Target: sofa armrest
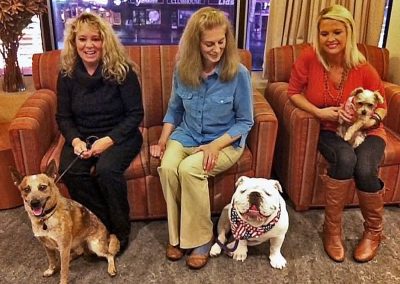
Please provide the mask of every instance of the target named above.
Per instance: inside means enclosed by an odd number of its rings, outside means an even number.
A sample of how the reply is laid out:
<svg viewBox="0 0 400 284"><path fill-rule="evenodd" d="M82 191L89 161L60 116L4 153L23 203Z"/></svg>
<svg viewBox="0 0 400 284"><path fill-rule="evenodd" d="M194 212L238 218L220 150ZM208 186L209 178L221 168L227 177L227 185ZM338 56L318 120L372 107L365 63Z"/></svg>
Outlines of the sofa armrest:
<svg viewBox="0 0 400 284"><path fill-rule="evenodd" d="M287 95L287 90L288 84L284 82L277 82L268 84L265 93L265 97L272 107L278 119L279 127L274 159L274 171L285 190L298 209L304 204L309 204L312 197L312 186L316 172L317 148L319 136L320 126L319 120L314 117L310 114L294 106Z"/></svg>
<svg viewBox="0 0 400 284"><path fill-rule="evenodd" d="M34 92L25 102L18 111L9 128L10 143L16 164L17 169L23 174L33 174L40 172L40 164L43 157L55 139L58 137L59 133L55 118L56 106L56 96L53 91L46 89L42 89Z"/></svg>
<svg viewBox="0 0 400 284"><path fill-rule="evenodd" d="M254 171L255 177L261 177L265 178L270 177L271 171L278 125L277 119L274 112L269 104L259 91L254 90L253 94L254 116L254 124L248 136L247 144L253 156L252 164L254 165Z"/></svg>
<svg viewBox="0 0 400 284"><path fill-rule="evenodd" d="M398 113L400 109L400 86L392 83L384 82L385 90L385 95L387 102L387 115L384 120L384 123L386 127L387 127L396 133L400 134L400 117Z"/></svg>
<svg viewBox="0 0 400 284"><path fill-rule="evenodd" d="M289 99L283 111L283 132L289 135L288 139L283 143L288 143L285 155L287 155L288 159L287 169L291 172L288 176L287 185L286 189L292 200L296 200L295 204L310 204L312 198L313 192L312 193L313 186L302 186L305 184L313 185L316 172L317 152L320 128L320 121L309 113L294 106ZM309 190L309 192L303 192Z"/></svg>

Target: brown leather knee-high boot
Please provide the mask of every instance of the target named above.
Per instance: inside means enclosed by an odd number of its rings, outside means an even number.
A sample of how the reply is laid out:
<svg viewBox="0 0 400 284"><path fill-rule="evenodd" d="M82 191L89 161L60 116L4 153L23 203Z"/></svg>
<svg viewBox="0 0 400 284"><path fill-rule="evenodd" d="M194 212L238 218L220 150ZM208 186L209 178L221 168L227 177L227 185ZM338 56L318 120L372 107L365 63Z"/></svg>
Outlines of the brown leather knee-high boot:
<svg viewBox="0 0 400 284"><path fill-rule="evenodd" d="M376 256L380 243L382 239L383 223L383 215L384 211L383 198L384 190L374 193L369 193L357 190L360 206L361 211L365 221L364 224L364 231L363 236L355 250L353 256L356 261L361 262L366 262L372 260Z"/></svg>
<svg viewBox="0 0 400 284"><path fill-rule="evenodd" d="M325 188L326 196L325 218L323 230L323 241L324 249L330 258L337 262L341 262L344 260L345 254L344 244L342 238L342 218L344 205L348 194L348 188L353 179L341 180L333 179L326 175L321 176Z"/></svg>

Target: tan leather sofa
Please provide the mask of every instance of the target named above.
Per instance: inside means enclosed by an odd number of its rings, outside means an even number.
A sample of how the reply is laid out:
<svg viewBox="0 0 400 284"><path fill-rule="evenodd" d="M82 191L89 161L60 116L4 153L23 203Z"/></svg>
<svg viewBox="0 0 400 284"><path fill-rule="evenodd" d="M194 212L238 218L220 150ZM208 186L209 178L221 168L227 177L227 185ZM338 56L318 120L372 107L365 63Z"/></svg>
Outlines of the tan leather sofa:
<svg viewBox="0 0 400 284"><path fill-rule="evenodd" d="M317 149L319 126L318 120L309 114L295 107L288 99L287 90L292 65L306 44L281 46L270 50L267 58L268 82L264 96L272 107L278 119L279 127L274 160L273 169L292 202L296 210L306 210L310 207L320 207L325 206L325 193L322 188L320 178L321 174L326 173L327 163ZM388 136L388 143L386 147L385 154L379 170L379 176L384 181L386 189L384 198L385 204L400 204L400 86L387 82L388 73L389 53L387 49L360 44L359 49L376 69L384 82L385 92L388 108L388 114L384 121ZM358 205L354 182L349 189L347 205Z"/></svg>
<svg viewBox="0 0 400 284"><path fill-rule="evenodd" d="M141 129L144 139L143 146L140 153L133 161L125 173L128 185L128 192L131 209L130 215L131 219L141 219L162 218L166 217L166 209L158 175L156 169L160 161L149 156L149 145L156 143L162 128L162 120L166 111L171 89L172 76L177 46L131 46L126 48L130 57L140 68L144 110L144 117ZM56 102L56 82L59 69L59 50L33 55L33 78L36 91L23 105L12 122L9 131L11 145L17 168L24 174L32 174L44 169L50 159L55 158L58 162L60 153L64 140L59 131L55 120ZM243 155L236 165L223 174L210 179L210 191L211 209L213 213L220 212L225 205L229 202L233 193L235 180L242 175L261 177L269 177L271 169L277 129L277 120L274 113L261 93L254 91L254 115L255 123L248 137L247 146ZM251 54L247 51L241 50L242 62L251 70Z"/></svg>

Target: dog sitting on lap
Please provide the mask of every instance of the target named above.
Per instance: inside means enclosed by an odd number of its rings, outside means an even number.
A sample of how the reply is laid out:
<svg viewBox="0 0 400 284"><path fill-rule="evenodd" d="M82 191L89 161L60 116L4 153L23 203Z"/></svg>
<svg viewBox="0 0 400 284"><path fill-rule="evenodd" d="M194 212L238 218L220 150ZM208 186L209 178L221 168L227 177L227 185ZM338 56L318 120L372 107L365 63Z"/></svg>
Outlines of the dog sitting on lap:
<svg viewBox="0 0 400 284"><path fill-rule="evenodd" d="M230 203L224 208L217 225L218 235L217 242L211 247L210 256L217 256L223 250L234 259L240 261L244 261L247 257L247 246L252 246L260 244L268 240L270 241L270 252L269 257L271 266L278 269L281 269L286 266L286 261L280 252L289 224L289 219L285 202L280 193L282 189L278 181L261 178L251 178L242 176L237 180L235 192ZM231 230L234 240L225 245L227 239L227 235Z"/></svg>
<svg viewBox="0 0 400 284"><path fill-rule="evenodd" d="M378 104L384 102L383 96L377 91L373 91L365 89L360 87L353 90L349 98L346 102L344 106L344 110L349 114L355 116L355 121L350 125L339 119L339 125L337 129L337 135L343 138L343 139L351 144L353 148L357 147L364 141L366 136L366 132L362 128L367 120L369 120L374 114L374 112Z"/></svg>
<svg viewBox="0 0 400 284"><path fill-rule="evenodd" d="M48 259L48 267L43 276L50 276L60 269L60 265L57 263L56 254L56 250L60 254L61 274L60 283L68 283L69 266L70 260L85 253L93 253L100 257L107 258L108 264L108 273L111 277L116 275L115 256L119 250L120 245L116 236L109 233L101 221L91 212L87 208L76 202L61 195L54 181L57 173L56 165L54 160L52 160L44 173L34 175L22 176L15 168L10 168L12 179L20 191L24 204L25 209L30 219L35 237L44 245Z"/></svg>

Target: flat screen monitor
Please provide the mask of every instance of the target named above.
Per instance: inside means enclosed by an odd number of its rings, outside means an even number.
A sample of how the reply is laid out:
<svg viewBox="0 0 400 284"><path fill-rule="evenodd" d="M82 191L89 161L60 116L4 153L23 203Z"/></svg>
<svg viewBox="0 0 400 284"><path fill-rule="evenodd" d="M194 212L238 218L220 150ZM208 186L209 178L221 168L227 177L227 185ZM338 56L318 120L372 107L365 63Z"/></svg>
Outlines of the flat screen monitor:
<svg viewBox="0 0 400 284"><path fill-rule="evenodd" d="M205 6L210 6L218 8L225 12L233 24L234 29L236 29L237 11L237 1L229 0L49 0L48 6L51 11L51 23L53 30L54 49L61 49L63 46L63 41L65 26L71 18L75 17L86 11L95 13L106 19L112 26L124 45L142 45L177 44L189 17L197 10Z"/></svg>

